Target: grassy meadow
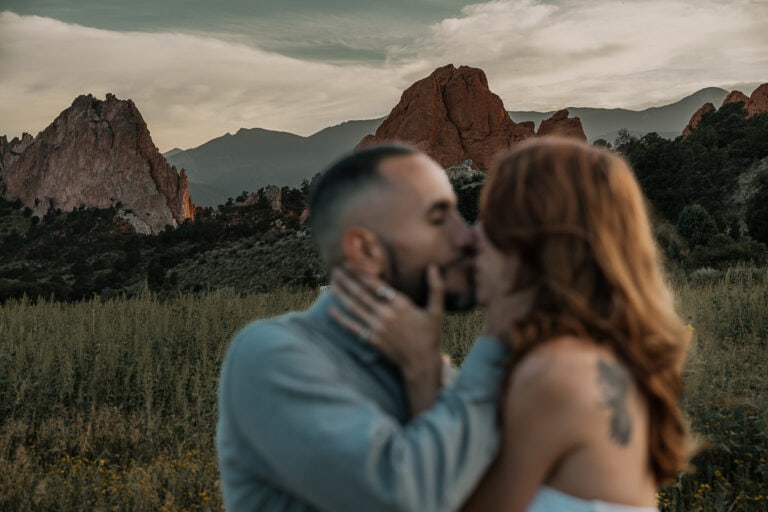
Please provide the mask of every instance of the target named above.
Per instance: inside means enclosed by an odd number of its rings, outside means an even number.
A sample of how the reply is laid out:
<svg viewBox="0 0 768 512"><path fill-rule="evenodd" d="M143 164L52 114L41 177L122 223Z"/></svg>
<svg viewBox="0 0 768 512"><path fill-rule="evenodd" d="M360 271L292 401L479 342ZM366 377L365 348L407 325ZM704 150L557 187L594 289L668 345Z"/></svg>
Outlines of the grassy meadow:
<svg viewBox="0 0 768 512"><path fill-rule="evenodd" d="M231 335L251 320L307 306L314 299L315 291L286 291L242 296L220 292L201 297L186 294L160 302L148 292L134 299L94 299L77 303L9 301L0 310L0 510L222 510L214 445L216 383L221 360ZM768 511L768 272L739 267L723 273L703 271L675 281L683 315L690 316L696 334L687 365L684 405L695 431L705 436L710 448L695 459L697 473L685 476L659 493L659 506L664 511ZM457 361L461 361L482 322L479 312L448 318L444 334L445 349Z"/></svg>

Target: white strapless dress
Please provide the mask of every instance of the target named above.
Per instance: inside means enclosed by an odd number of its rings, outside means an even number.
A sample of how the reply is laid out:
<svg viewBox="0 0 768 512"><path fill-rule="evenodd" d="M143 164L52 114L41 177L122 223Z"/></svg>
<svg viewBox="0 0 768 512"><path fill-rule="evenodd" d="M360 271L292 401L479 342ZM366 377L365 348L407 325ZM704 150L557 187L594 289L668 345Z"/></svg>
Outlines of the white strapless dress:
<svg viewBox="0 0 768 512"><path fill-rule="evenodd" d="M550 487L542 486L538 491L533 500L527 509L527 512L658 512L658 508L653 508L630 506L595 500L586 500L574 497Z"/></svg>

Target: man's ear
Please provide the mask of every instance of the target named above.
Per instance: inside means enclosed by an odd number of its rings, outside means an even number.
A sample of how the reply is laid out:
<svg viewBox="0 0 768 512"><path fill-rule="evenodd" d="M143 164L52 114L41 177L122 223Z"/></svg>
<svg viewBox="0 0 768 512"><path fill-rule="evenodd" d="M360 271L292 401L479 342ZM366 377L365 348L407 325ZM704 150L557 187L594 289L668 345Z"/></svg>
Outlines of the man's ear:
<svg viewBox="0 0 768 512"><path fill-rule="evenodd" d="M352 265L356 269L367 274L374 276L382 276L386 267L386 255L376 235L371 231L362 227L351 227L345 231L342 237L342 248L345 261Z"/></svg>

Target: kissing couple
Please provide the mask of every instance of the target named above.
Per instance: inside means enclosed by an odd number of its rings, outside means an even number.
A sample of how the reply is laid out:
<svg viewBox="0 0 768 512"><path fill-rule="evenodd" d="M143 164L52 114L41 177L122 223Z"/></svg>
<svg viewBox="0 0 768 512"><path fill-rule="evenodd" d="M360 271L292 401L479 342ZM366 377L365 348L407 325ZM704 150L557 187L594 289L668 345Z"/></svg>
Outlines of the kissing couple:
<svg viewBox="0 0 768 512"><path fill-rule="evenodd" d="M320 253L332 274L332 286L308 309L250 323L234 337L223 363L219 385L217 443L223 495L228 510L359 512L399 511L640 512L656 510L656 491L686 469L691 452L690 435L679 408L683 363L690 334L675 309L652 232L643 195L629 165L615 153L570 140L544 137L524 142L498 160L482 189L479 224L471 228L457 211L457 199L444 170L424 153L408 146L388 144L364 148L333 164L316 183L310 197L310 227ZM470 309L476 303L485 309L485 326L458 370L452 369L441 354L441 324L445 311Z"/></svg>

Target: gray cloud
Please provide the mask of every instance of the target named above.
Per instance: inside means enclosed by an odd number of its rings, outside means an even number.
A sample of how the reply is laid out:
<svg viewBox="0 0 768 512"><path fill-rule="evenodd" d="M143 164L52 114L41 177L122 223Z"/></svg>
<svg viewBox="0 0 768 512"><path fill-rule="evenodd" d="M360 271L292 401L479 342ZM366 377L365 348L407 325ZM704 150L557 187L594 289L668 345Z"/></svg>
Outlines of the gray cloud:
<svg viewBox="0 0 768 512"><path fill-rule="evenodd" d="M207 0L134 0L130 2L94 0L4 0L4 8L21 15L38 15L89 27L118 31L162 32L167 31L195 34L213 34L217 37L252 45L261 49L303 59L379 63L385 59L387 46L402 43L441 19L458 14L461 8L472 2L465 0L386 0L328 0L321 2L314 0L233 0L214 2Z"/></svg>
<svg viewBox="0 0 768 512"><path fill-rule="evenodd" d="M7 12L0 15L0 46L4 54L0 79L0 132L15 134L22 130L37 132L45 126L79 94L90 92L101 97L111 91L121 98L133 98L145 117L157 144L164 149L177 145L188 147L241 127L259 126L292 131L305 134L326 126L329 121L374 117L389 109L391 98L399 94L394 74L385 69L351 65L342 66L301 60L218 39L171 33L126 33L87 28L38 17L21 17Z"/></svg>
<svg viewBox="0 0 768 512"><path fill-rule="evenodd" d="M436 59L449 59L481 67L485 70L494 89L511 109L533 108L550 109L567 105L641 108L688 94L700 88L738 81L757 82L768 80L768 4L751 1L716 2L707 0L646 0L633 2L577 1L559 5L531 0L498 0L466 7L460 17L447 19L434 26L420 53L425 64Z"/></svg>
<svg viewBox="0 0 768 512"><path fill-rule="evenodd" d="M31 1L29 10L70 21L5 11L0 16L0 133L18 135L22 130L39 132L79 94L90 92L101 97L107 92L136 101L161 149L192 146L242 127L261 127L306 134L345 120L384 116L398 100L403 88L447 62L484 68L491 87L511 110L591 106L640 108L671 101L707 86L749 85L768 81L768 4L759 1L649 0L622 3L599 0L548 2L533 0L499 0L469 5L460 1L395 2L336 0L317 8L318 2L257 2L262 10L256 15L246 9L251 2L231 2L214 15L211 2L163 2L159 12L138 0L131 9L114 10L114 3L86 0L76 10L57 0ZM148 12L158 15L152 20L143 20ZM85 27L72 21L110 29Z"/></svg>

